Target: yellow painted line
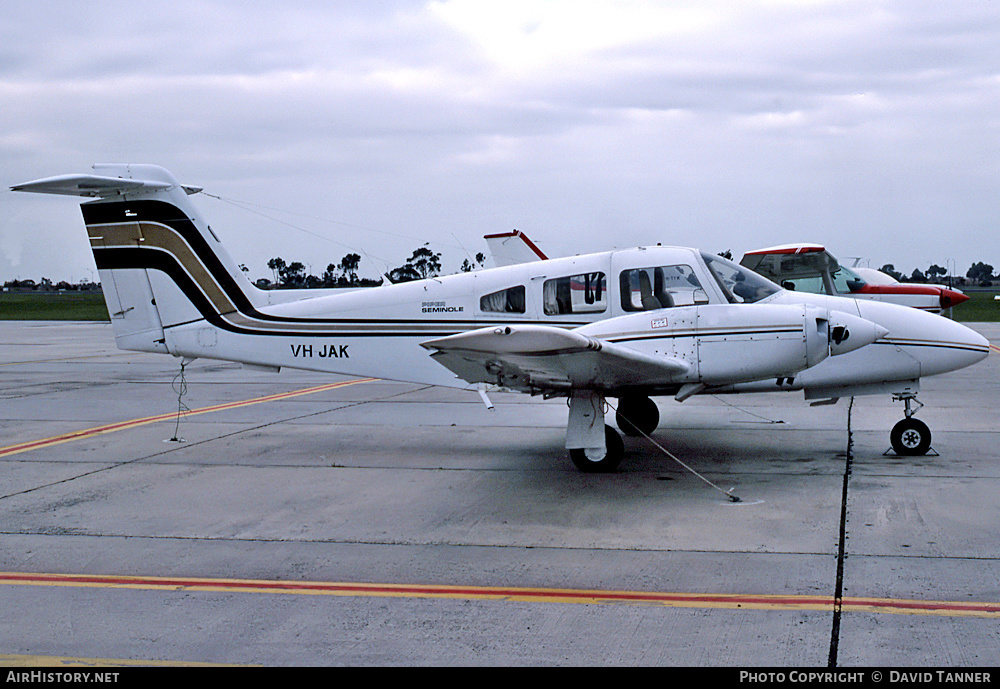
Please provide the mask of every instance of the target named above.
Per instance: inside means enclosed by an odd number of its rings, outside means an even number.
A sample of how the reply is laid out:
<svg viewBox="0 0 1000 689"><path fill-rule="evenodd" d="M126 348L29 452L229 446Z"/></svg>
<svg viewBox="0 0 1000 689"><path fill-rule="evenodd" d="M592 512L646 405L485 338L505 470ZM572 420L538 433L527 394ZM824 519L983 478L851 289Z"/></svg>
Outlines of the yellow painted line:
<svg viewBox="0 0 1000 689"><path fill-rule="evenodd" d="M0 363L0 366L5 366L24 365L59 362L66 361L72 361L88 359L105 358L122 357L130 355L127 353L109 353L107 354L88 355L72 357L58 357L47 359L23 361L16 361Z"/></svg>
<svg viewBox="0 0 1000 689"><path fill-rule="evenodd" d="M223 579L34 573L0 573L0 585L59 586L172 591L310 595L425 598L541 603L612 604L651 605L677 608L833 611L835 602L833 596L656 592L541 588L406 584ZM946 616L1000 617L1000 602L940 601L846 597L841 600L841 610L889 614L916 614Z"/></svg>
<svg viewBox="0 0 1000 689"><path fill-rule="evenodd" d="M92 437L103 434L125 430L166 420L176 420L177 411L153 416L130 420L67 433L47 438L18 444L0 448L0 457L7 456L68 442ZM365 378L334 383L235 402L221 404L182 412L182 418L241 407L293 398L357 384L371 382L378 379Z"/></svg>
<svg viewBox="0 0 1000 689"><path fill-rule="evenodd" d="M236 665L199 662L155 660L115 659L64 657L60 656L12 655L0 654L0 666L7 667L83 668L90 667L242 667ZM89 677L81 681L95 681Z"/></svg>
<svg viewBox="0 0 1000 689"><path fill-rule="evenodd" d="M1000 346L990 343L989 347L991 351L995 352L1000 353Z"/></svg>

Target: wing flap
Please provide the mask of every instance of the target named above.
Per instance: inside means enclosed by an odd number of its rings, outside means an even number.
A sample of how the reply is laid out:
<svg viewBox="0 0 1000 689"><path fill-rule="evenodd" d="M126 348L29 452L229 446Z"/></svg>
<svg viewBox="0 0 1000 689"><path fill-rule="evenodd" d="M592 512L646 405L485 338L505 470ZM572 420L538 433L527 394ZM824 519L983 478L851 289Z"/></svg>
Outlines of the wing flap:
<svg viewBox="0 0 1000 689"><path fill-rule="evenodd" d="M483 328L422 343L436 361L470 383L489 383L520 391L563 391L573 389L612 390L636 386L682 382L692 369L688 363L672 357L655 357L618 345L557 327L534 325L515 325Z"/></svg>

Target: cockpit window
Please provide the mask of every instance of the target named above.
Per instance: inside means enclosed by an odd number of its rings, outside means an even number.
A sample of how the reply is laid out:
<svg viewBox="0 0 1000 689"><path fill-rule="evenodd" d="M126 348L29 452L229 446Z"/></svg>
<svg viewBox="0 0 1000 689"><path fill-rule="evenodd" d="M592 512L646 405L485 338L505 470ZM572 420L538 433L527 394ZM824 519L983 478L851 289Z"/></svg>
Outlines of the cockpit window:
<svg viewBox="0 0 1000 689"><path fill-rule="evenodd" d="M831 276L833 283L833 294L850 294L862 290L867 283L862 277L847 268L840 266L835 269ZM786 289L810 293L823 294L828 292L822 274L810 274L805 276L783 279L781 285Z"/></svg>
<svg viewBox="0 0 1000 689"><path fill-rule="evenodd" d="M780 287L769 280L740 265L716 255L701 253L710 271L717 281L728 301L732 303L753 303L764 299L780 291Z"/></svg>
<svg viewBox="0 0 1000 689"><path fill-rule="evenodd" d="M867 284L865 280L856 273L845 267L840 266L833 276L835 290L840 294L847 294L859 291Z"/></svg>
<svg viewBox="0 0 1000 689"><path fill-rule="evenodd" d="M801 277L782 279L781 285L785 290L795 291L818 294L824 294L826 291L821 276L811 276L807 277Z"/></svg>
<svg viewBox="0 0 1000 689"><path fill-rule="evenodd" d="M665 266L626 270L620 274L621 300L623 311L645 311L678 306L687 306L708 302L708 297L692 268L687 265L671 265Z"/></svg>
<svg viewBox="0 0 1000 689"><path fill-rule="evenodd" d="M515 313L525 313L525 286L517 286L511 288L492 293L481 297L480 302L480 310L484 312Z"/></svg>
<svg viewBox="0 0 1000 689"><path fill-rule="evenodd" d="M543 296L544 314L551 315L604 312L607 308L607 293L606 276L602 271L548 280L543 283Z"/></svg>

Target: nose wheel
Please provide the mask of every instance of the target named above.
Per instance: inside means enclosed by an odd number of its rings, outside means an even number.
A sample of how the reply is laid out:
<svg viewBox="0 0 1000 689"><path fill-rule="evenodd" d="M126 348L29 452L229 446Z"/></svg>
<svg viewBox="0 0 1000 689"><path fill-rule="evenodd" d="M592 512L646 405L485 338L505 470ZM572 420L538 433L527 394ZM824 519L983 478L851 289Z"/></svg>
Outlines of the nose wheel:
<svg viewBox="0 0 1000 689"><path fill-rule="evenodd" d="M894 426L890 434L890 440L893 450L900 455L914 456L927 454L931 443L931 433L929 427L921 421L914 418L909 418L901 421Z"/></svg>
<svg viewBox="0 0 1000 689"><path fill-rule="evenodd" d="M930 450L931 442L931 431L927 425L913 416L919 408L923 406L912 394L894 396L895 399L904 401L906 418L896 424L889 435L892 448L898 455L911 456L925 455ZM915 410L912 406L913 402L919 405Z"/></svg>

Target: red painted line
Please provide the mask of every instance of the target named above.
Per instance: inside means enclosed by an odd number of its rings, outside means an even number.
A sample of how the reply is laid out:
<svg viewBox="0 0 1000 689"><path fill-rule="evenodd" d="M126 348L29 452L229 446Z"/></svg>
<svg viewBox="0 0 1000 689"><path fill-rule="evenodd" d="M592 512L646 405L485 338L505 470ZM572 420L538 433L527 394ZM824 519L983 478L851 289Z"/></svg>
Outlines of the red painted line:
<svg viewBox="0 0 1000 689"><path fill-rule="evenodd" d="M587 590L567 589L332 582L303 582L160 577L141 577L39 573L0 573L0 584L47 586L67 586L198 591L219 591L259 593L434 598L456 598L468 600L499 600L546 603L625 604L657 604L669 607L784 609L831 611L834 606L834 598L824 596L769 595ZM892 614L926 614L954 616L1000 617L1000 602L963 602L902 600L871 598L843 598L841 609Z"/></svg>

